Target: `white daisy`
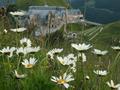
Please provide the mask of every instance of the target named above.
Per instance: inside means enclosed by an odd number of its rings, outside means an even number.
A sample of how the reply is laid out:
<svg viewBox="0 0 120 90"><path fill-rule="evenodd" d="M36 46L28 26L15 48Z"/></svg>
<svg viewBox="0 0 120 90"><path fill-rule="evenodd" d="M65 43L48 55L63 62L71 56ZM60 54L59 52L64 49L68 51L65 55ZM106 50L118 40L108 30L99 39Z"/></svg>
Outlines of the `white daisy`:
<svg viewBox="0 0 120 90"><path fill-rule="evenodd" d="M16 50L16 54L18 55L22 54L26 55L26 54L38 52L40 49L39 45L38 47L23 47L25 48L21 47Z"/></svg>
<svg viewBox="0 0 120 90"><path fill-rule="evenodd" d="M84 42L83 44L71 44L72 47L79 51L85 51L91 48L92 47L89 43L87 46Z"/></svg>
<svg viewBox="0 0 120 90"><path fill-rule="evenodd" d="M94 49L93 53L99 56L102 56L107 54L109 52L105 50L106 51L97 50L99 49Z"/></svg>
<svg viewBox="0 0 120 90"><path fill-rule="evenodd" d="M64 57L61 57L57 56L58 61L63 65L70 65L71 66L70 69L74 72L76 72L76 65L77 57L74 56L74 54L70 54Z"/></svg>
<svg viewBox="0 0 120 90"><path fill-rule="evenodd" d="M112 79L110 82L106 82L107 85L112 89L118 89L119 90L120 86L120 84L115 85Z"/></svg>
<svg viewBox="0 0 120 90"><path fill-rule="evenodd" d="M57 56L58 61L63 65L70 65L74 63L76 63L77 59L78 58L73 55L75 54L70 54L64 57L61 57Z"/></svg>
<svg viewBox="0 0 120 90"><path fill-rule="evenodd" d="M25 48L21 47L16 49L16 53L17 55L24 54L24 55L28 54L28 53Z"/></svg>
<svg viewBox="0 0 120 90"><path fill-rule="evenodd" d="M10 12L11 15L16 16L22 16L26 15L26 12L24 11L18 11L14 12Z"/></svg>
<svg viewBox="0 0 120 90"><path fill-rule="evenodd" d="M29 60L25 59L24 59L22 63L25 67L26 68L31 68L36 64L37 60L34 58L30 58Z"/></svg>
<svg viewBox="0 0 120 90"><path fill-rule="evenodd" d="M113 46L112 49L117 50L115 51L120 51L120 46Z"/></svg>
<svg viewBox="0 0 120 90"><path fill-rule="evenodd" d="M63 85L64 85L65 88L69 88L71 86L67 83L74 80L73 75L71 74L66 75L68 74L66 73L64 73L63 76L58 77L52 76L51 81L52 81L58 84Z"/></svg>
<svg viewBox="0 0 120 90"><path fill-rule="evenodd" d="M86 80L89 80L90 78L87 74L85 77Z"/></svg>
<svg viewBox="0 0 120 90"><path fill-rule="evenodd" d="M18 72L16 70L14 71L16 78L21 79L26 77L28 75L24 74L18 74Z"/></svg>
<svg viewBox="0 0 120 90"><path fill-rule="evenodd" d="M39 45L38 47L27 47L25 48L27 52L32 54L38 52L40 49Z"/></svg>
<svg viewBox="0 0 120 90"><path fill-rule="evenodd" d="M5 28L4 31L5 34L8 32Z"/></svg>
<svg viewBox="0 0 120 90"><path fill-rule="evenodd" d="M25 43L26 45L26 47L31 47L31 43L32 44L30 39L26 38L24 38L20 40L20 44L24 45Z"/></svg>
<svg viewBox="0 0 120 90"><path fill-rule="evenodd" d="M56 54L60 53L64 50L62 49L56 48L51 51L55 54Z"/></svg>
<svg viewBox="0 0 120 90"><path fill-rule="evenodd" d="M27 28L22 27L22 28L10 29L10 31L17 32L22 32L27 30Z"/></svg>
<svg viewBox="0 0 120 90"><path fill-rule="evenodd" d="M15 47L11 47L11 49L8 45L8 47L4 48L1 50L0 51L2 53L6 55L10 55L8 56L11 57L13 56L13 52L17 49Z"/></svg>
<svg viewBox="0 0 120 90"><path fill-rule="evenodd" d="M54 55L62 52L64 50L62 49L58 49L57 48L50 50L47 54L47 55L50 59L54 59Z"/></svg>
<svg viewBox="0 0 120 90"><path fill-rule="evenodd" d="M105 70L94 70L93 72L98 75L101 76L106 76L107 75L107 71Z"/></svg>

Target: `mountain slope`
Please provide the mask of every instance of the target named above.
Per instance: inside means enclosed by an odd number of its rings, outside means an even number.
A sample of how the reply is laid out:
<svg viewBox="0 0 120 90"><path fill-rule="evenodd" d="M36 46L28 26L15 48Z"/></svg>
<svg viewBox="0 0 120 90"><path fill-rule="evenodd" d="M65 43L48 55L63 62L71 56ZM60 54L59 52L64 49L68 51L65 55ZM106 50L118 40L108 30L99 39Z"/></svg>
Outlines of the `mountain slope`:
<svg viewBox="0 0 120 90"><path fill-rule="evenodd" d="M114 45L120 45L120 21L112 23L111 23L104 26L103 30L91 41L94 42L96 45L101 46L101 45L107 47ZM97 31L96 33L98 33Z"/></svg>
<svg viewBox="0 0 120 90"><path fill-rule="evenodd" d="M88 20L96 22L102 23L106 24L104 23L110 23L115 21L120 20L120 4L119 6L120 0L87 0L87 4L86 17ZM73 7L74 8L79 8L83 11L85 3L85 0L70 0L72 1L71 4Z"/></svg>
<svg viewBox="0 0 120 90"><path fill-rule="evenodd" d="M35 5L45 5L45 4L59 6L65 6L65 1L63 0L17 0L17 4L18 8L25 9L29 8L28 7L28 6Z"/></svg>

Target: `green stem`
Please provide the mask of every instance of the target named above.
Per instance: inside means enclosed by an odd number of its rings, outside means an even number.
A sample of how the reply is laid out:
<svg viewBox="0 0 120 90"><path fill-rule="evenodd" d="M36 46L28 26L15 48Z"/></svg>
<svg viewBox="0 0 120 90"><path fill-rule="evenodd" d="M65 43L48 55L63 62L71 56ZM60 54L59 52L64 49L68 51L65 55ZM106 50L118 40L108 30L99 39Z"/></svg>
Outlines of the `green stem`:
<svg viewBox="0 0 120 90"><path fill-rule="evenodd" d="M98 70L100 70L102 66L102 60L101 56L98 56L99 64L98 62L99 67L98 65ZM101 84L100 86L101 82L101 78L98 74L97 78L98 82L97 81L98 85L98 89L96 90L100 90Z"/></svg>
<svg viewBox="0 0 120 90"><path fill-rule="evenodd" d="M101 85L100 87L100 80L101 82L100 77L98 74L97 78L98 82L98 89L96 90L100 90Z"/></svg>
<svg viewBox="0 0 120 90"><path fill-rule="evenodd" d="M101 56L98 56L99 62L99 66L98 68L99 70L102 66L102 60Z"/></svg>
<svg viewBox="0 0 120 90"><path fill-rule="evenodd" d="M69 64L69 66L66 71L66 73L69 72L71 66Z"/></svg>
<svg viewBox="0 0 120 90"><path fill-rule="evenodd" d="M4 55L2 55L3 65L5 67L5 58L4 60ZM6 72L6 68L5 68L4 67L5 74Z"/></svg>
<svg viewBox="0 0 120 90"><path fill-rule="evenodd" d="M119 51L115 58L114 64L113 65L116 63L120 55L120 53Z"/></svg>
<svg viewBox="0 0 120 90"><path fill-rule="evenodd" d="M118 52L112 65L111 68L114 68L114 67L117 63L117 61L120 55L120 52ZM111 70L112 70L113 69L111 69Z"/></svg>
<svg viewBox="0 0 120 90"><path fill-rule="evenodd" d="M17 70L19 70L20 62L21 62L21 58L22 57L18 56L19 60L18 59Z"/></svg>
<svg viewBox="0 0 120 90"><path fill-rule="evenodd" d="M83 90L84 90L85 78L84 66L82 54L83 54L81 51L81 58L82 56L81 65L81 71L82 75L83 83L82 82L83 88L82 86Z"/></svg>
<svg viewBox="0 0 120 90"><path fill-rule="evenodd" d="M120 52L118 52L112 65L110 68L112 74L111 75L111 79L115 73L117 68L117 64L119 60Z"/></svg>
<svg viewBox="0 0 120 90"><path fill-rule="evenodd" d="M10 61L8 55L7 57L9 68L10 70L11 66Z"/></svg>

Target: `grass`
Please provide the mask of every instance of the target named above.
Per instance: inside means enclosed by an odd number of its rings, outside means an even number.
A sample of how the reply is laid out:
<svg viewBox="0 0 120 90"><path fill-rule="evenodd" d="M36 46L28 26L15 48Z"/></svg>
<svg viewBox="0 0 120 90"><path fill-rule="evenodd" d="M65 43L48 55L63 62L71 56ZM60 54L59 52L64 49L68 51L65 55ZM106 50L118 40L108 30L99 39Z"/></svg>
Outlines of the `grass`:
<svg viewBox="0 0 120 90"><path fill-rule="evenodd" d="M31 0L17 0L17 4L18 8L23 9L28 9L28 6L33 5L46 5L44 4L51 5L62 6L66 6L65 1L63 0L56 0L58 1L54 0L33 0L35 1Z"/></svg>
<svg viewBox="0 0 120 90"><path fill-rule="evenodd" d="M105 45L106 48L110 48L111 46L118 45L119 47L119 41L120 35L119 37L120 31L119 30L120 26L119 28L119 22L115 22L117 23L113 23L105 26L103 30L93 41L94 42L95 42L100 45Z"/></svg>
<svg viewBox="0 0 120 90"><path fill-rule="evenodd" d="M119 20L118 22L116 22L105 25L97 27L94 27L84 31L84 33L85 37L89 38L90 41L95 44L95 46L99 47L103 47L104 45L105 48L109 48L113 45L119 45L119 41L120 35L119 37L120 32L119 28L120 29L119 23L120 24ZM103 28L101 32L100 31L101 28Z"/></svg>

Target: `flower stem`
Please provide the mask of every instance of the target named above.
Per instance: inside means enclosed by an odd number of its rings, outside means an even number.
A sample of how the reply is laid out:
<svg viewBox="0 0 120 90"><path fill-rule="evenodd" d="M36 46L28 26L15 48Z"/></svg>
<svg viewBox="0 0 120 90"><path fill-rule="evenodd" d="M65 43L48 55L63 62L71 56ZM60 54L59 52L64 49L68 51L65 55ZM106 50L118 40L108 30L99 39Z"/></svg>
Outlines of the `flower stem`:
<svg viewBox="0 0 120 90"><path fill-rule="evenodd" d="M21 62L21 58L22 57L18 56L19 58L17 66L17 70L19 70L20 62Z"/></svg>
<svg viewBox="0 0 120 90"><path fill-rule="evenodd" d="M115 58L113 65L116 65L118 59L120 55L120 53L119 51Z"/></svg>
<svg viewBox="0 0 120 90"><path fill-rule="evenodd" d="M102 60L101 56L98 57L99 61L98 63L99 65L98 69L100 69L102 66L102 62L101 58Z"/></svg>
<svg viewBox="0 0 120 90"><path fill-rule="evenodd" d="M10 70L11 66L10 61L8 55L7 57L9 68Z"/></svg>

